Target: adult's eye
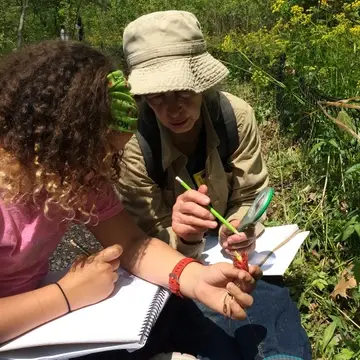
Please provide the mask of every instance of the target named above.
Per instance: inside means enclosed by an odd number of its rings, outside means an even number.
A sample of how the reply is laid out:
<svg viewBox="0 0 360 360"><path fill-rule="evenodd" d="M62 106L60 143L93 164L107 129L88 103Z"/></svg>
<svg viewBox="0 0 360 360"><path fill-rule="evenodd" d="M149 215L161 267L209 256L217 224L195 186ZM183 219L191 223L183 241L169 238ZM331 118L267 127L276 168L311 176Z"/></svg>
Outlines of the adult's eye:
<svg viewBox="0 0 360 360"><path fill-rule="evenodd" d="M161 95L153 95L151 96L147 96L147 100L152 104L156 105L160 104L163 100L163 96Z"/></svg>
<svg viewBox="0 0 360 360"><path fill-rule="evenodd" d="M179 96L183 98L187 98L191 97L193 93L190 91L180 91L179 94Z"/></svg>

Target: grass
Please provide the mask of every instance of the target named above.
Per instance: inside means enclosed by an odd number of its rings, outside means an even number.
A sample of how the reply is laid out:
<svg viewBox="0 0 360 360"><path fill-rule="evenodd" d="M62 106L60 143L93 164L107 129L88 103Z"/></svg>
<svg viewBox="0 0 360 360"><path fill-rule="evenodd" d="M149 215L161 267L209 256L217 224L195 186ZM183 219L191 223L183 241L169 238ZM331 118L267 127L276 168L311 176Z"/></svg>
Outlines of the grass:
<svg viewBox="0 0 360 360"><path fill-rule="evenodd" d="M329 233L328 214L334 210L324 200L323 190L308 164L299 145L292 145L290 141L279 135L279 126L274 120L260 125L264 146L268 150L265 152L272 185L276 190L276 196L269 213L268 225L275 225L287 223L296 223L303 229L310 230L311 234L302 248L297 255L286 274L286 283L301 313L303 325L307 332L312 344L314 359L335 359L340 360L360 358L360 338L357 334L360 328L357 323L359 316L358 311L359 295L355 293L356 289L346 291L349 298L332 299L331 294L339 280L344 269L350 266L352 258L341 251L341 243L334 241L335 234Z"/></svg>
<svg viewBox="0 0 360 360"><path fill-rule="evenodd" d="M359 288L353 277L353 260L360 256L359 235L354 229L359 230L356 207L352 212L347 203L351 200L343 200L342 184L336 182L336 169L330 174L330 164L338 164L329 160L331 156L323 156L324 162L321 166L314 168L314 156L309 156L309 143L294 143L289 136L282 134L275 115L269 119L268 112L264 113L272 99L270 94L259 96L251 90L250 86L231 85L227 90L243 98L255 107L260 125L263 153L269 170L271 186L275 188L275 196L268 213L267 225L272 226L289 223L295 223L305 230L310 230L310 235L292 263L285 276L285 281L300 311L303 325L311 341L314 359L332 359L337 360L360 359L360 297ZM346 192L357 194L356 184Z"/></svg>

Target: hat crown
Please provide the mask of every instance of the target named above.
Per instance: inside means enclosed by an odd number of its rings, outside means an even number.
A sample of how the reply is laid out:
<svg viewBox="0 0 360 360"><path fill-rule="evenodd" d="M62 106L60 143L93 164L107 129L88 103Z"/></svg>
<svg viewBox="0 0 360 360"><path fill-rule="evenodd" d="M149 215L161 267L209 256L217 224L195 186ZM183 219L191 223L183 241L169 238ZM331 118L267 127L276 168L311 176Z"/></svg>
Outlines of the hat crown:
<svg viewBox="0 0 360 360"><path fill-rule="evenodd" d="M151 13L140 17L131 23L125 28L123 36L123 44L124 54L130 68L156 58L170 56L187 56L200 54L206 52L206 45L199 21L194 14L184 11L171 10Z"/></svg>

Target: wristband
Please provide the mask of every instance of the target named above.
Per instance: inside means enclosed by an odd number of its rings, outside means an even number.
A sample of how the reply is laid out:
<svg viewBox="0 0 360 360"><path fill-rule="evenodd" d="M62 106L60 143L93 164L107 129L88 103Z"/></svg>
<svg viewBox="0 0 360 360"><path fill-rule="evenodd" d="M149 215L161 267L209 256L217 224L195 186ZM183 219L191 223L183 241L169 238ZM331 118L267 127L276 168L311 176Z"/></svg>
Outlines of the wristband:
<svg viewBox="0 0 360 360"><path fill-rule="evenodd" d="M180 285L179 280L180 276L187 265L193 262L196 262L201 264L201 262L195 259L191 258L184 258L178 262L171 273L169 275L169 288L171 292L177 296L182 297L183 297L180 291Z"/></svg>
<svg viewBox="0 0 360 360"><path fill-rule="evenodd" d="M57 286L60 290L62 293L67 305L68 309L68 313L72 312L71 311L71 309L70 304L66 295L61 286L56 281L55 285L57 285Z"/></svg>

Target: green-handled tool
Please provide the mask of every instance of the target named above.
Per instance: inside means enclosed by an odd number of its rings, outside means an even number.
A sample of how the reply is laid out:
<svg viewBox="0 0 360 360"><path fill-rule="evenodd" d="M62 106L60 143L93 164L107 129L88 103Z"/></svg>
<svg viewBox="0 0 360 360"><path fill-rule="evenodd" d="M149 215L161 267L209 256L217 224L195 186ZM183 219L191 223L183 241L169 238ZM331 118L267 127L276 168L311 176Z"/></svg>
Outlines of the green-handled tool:
<svg viewBox="0 0 360 360"><path fill-rule="evenodd" d="M274 194L274 188L267 187L261 191L255 199L253 203L240 223L237 229L232 225L225 219L214 209L210 206L207 207L213 215L223 224L231 231L236 234L242 232L249 226L258 222L263 214L264 214L270 203ZM178 175L175 179L187 190L191 190L190 186L187 185Z"/></svg>
<svg viewBox="0 0 360 360"><path fill-rule="evenodd" d="M236 234L239 234L239 231L233 226L224 218L214 209L210 206L208 206L209 211L222 223L231 231ZM181 178L177 176L175 179L187 190L192 190L189 185L186 184Z"/></svg>
<svg viewBox="0 0 360 360"><path fill-rule="evenodd" d="M274 189L270 187L267 187L261 191L257 196L238 226L237 229L238 232L242 232L249 226L257 223L260 219L267 209L271 201L274 194Z"/></svg>

